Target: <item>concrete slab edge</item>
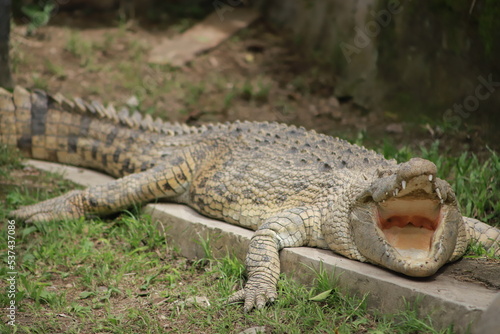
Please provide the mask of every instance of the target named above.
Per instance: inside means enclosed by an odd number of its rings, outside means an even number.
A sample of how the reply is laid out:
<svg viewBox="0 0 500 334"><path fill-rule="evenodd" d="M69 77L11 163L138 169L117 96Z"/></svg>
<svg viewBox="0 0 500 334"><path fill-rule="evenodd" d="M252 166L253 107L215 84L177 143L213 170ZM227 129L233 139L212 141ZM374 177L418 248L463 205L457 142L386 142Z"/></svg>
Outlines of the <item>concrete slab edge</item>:
<svg viewBox="0 0 500 334"><path fill-rule="evenodd" d="M115 179L110 176L97 172L88 169L55 163L37 160L29 159L25 161L25 165L28 165L39 169L45 171L62 175L62 177L75 183L86 187L95 185L104 184Z"/></svg>

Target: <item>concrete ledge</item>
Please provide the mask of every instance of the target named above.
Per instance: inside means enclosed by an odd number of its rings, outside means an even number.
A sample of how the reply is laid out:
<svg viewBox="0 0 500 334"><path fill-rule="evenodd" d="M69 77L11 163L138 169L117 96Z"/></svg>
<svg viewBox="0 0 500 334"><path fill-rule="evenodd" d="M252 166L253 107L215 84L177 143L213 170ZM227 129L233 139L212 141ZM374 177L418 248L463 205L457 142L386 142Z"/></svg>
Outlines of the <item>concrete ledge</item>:
<svg viewBox="0 0 500 334"><path fill-rule="evenodd" d="M454 324L455 333L466 333L475 321L477 325L486 324L491 328L498 328L500 310L498 309L500 294L498 289L488 289L480 285L456 280L449 273L451 266L446 266L431 278L421 279L412 279L372 265L350 260L325 250L302 247L284 249L280 254L282 272L304 284L310 284L314 278L314 274L309 268L318 268L321 262L326 270L334 272L343 291L360 296L367 294L368 307L382 313L396 313L404 308L404 301L412 303L419 301L416 305L421 316L432 316L434 327L441 328ZM198 241L210 239L210 243L214 256L222 257L230 253L244 260L253 232L239 227L204 217L186 206L177 204L149 204L143 209L156 221L160 222L170 244L177 247L183 256L193 259L204 257L204 251ZM30 160L29 164L47 171L62 173L64 177L85 186L105 183L114 179L109 176L79 168L64 166L56 164ZM482 334L490 332L482 328L473 332Z"/></svg>
<svg viewBox="0 0 500 334"><path fill-rule="evenodd" d="M88 169L65 165L50 162L28 159L25 164L39 169L45 171L53 173L61 174L64 178L73 182L87 187L106 183L115 179L110 176L97 172Z"/></svg>

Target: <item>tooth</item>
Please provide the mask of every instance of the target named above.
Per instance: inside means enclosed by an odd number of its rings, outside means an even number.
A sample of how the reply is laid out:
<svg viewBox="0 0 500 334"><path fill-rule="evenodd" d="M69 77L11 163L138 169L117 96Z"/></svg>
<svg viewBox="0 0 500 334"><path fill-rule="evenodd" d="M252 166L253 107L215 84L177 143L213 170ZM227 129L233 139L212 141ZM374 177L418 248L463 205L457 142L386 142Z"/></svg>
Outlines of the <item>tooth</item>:
<svg viewBox="0 0 500 334"><path fill-rule="evenodd" d="M438 188L436 188L436 193L441 202L443 202L443 201L440 189Z"/></svg>
<svg viewBox="0 0 500 334"><path fill-rule="evenodd" d="M431 183L433 179L433 175L431 173L428 178Z"/></svg>
<svg viewBox="0 0 500 334"><path fill-rule="evenodd" d="M397 187L394 191L394 196L397 196L399 192L399 190Z"/></svg>
<svg viewBox="0 0 500 334"><path fill-rule="evenodd" d="M403 191L406 187L406 182L407 181L403 180L401 186L402 184L402 186Z"/></svg>

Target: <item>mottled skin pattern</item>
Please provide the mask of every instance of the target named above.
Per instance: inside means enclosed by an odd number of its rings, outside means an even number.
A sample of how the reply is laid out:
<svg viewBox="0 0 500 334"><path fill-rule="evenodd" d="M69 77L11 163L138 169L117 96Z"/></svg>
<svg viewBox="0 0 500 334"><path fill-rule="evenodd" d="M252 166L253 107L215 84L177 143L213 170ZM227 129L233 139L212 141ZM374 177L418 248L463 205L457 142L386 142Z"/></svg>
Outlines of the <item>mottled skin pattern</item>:
<svg viewBox="0 0 500 334"><path fill-rule="evenodd" d="M460 215L453 191L445 181L436 178L436 165L422 159L414 159L399 165L393 160L387 160L374 152L338 139L284 124L240 122L193 127L156 121L136 113L116 112L112 106L105 108L97 102L88 103L79 99L69 100L59 95L50 96L40 91L29 92L19 87L12 93L0 89L0 142L18 147L29 157L97 169L118 178L108 184L70 192L62 196L16 210L11 215L28 222L69 219L115 212L135 204L161 198L188 205L204 215L255 230L246 260L249 280L244 288L230 297L229 302L244 301L245 310L263 306L276 298L276 285L280 270L278 251L284 247L307 246L326 248L352 259L373 263L410 276L430 276L444 264L462 256L471 240L477 239L488 247L498 247L500 230ZM398 235L400 229L416 235L408 239Z"/></svg>

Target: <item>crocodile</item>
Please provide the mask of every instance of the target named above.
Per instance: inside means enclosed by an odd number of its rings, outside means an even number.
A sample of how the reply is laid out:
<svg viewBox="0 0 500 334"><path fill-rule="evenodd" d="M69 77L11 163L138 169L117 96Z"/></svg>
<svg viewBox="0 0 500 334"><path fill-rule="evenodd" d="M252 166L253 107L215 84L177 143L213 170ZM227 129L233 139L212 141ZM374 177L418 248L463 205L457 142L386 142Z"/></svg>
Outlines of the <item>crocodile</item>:
<svg viewBox="0 0 500 334"><path fill-rule="evenodd" d="M105 106L97 101L85 101L79 98L69 99L59 94L52 95L40 90L29 91L17 86L13 92L0 89L0 142L17 147L28 157L95 169L113 175L117 179L107 184L71 191L61 196L14 210L10 216L29 222L73 219L116 212L134 204L160 199L186 204L203 215L254 230L246 258L247 281L243 288L229 297L228 303L243 302L245 311L262 307L277 298L276 286L280 272L279 251L285 247L309 246L327 249L351 259L374 264L408 276L419 277L431 276L446 263L460 259L473 239L500 255L500 230L475 219L461 216L454 192L449 184L436 176L436 164L418 157L399 164L375 152L343 140L290 125L265 122L237 122L201 125L197 127L167 122L124 109L118 112L112 105Z"/></svg>

